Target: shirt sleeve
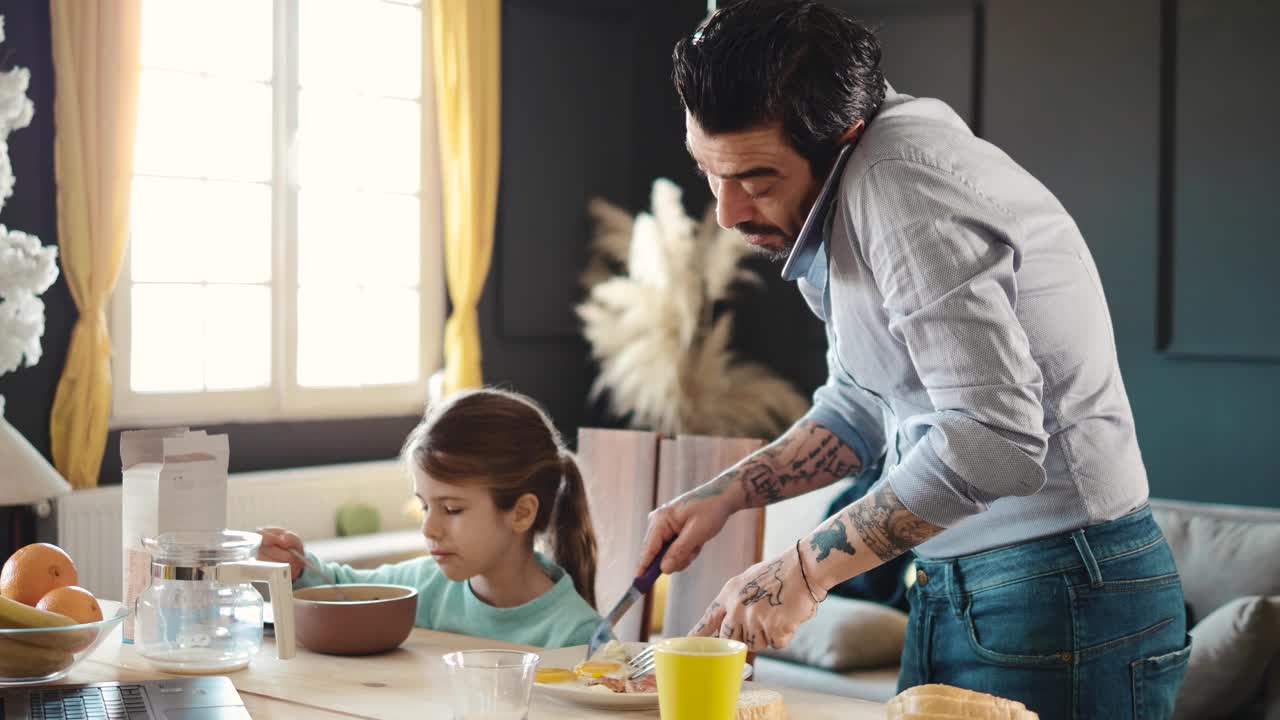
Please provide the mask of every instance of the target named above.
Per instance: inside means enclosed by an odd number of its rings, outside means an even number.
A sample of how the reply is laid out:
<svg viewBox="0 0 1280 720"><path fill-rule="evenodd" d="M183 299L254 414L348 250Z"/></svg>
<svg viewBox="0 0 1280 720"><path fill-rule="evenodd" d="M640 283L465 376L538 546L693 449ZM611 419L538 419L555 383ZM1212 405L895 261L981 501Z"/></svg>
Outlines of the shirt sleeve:
<svg viewBox="0 0 1280 720"><path fill-rule="evenodd" d="M338 584L364 583L402 585L422 590L440 570L432 557L425 556L394 563L385 564L373 569L359 569L338 563L323 561L308 551L305 555L312 564L323 569L324 573L318 572L310 567L305 568L294 583L295 589L331 583L330 577Z"/></svg>
<svg viewBox="0 0 1280 720"><path fill-rule="evenodd" d="M832 432L843 443L854 451L864 469L870 467L885 451L883 412L873 397L865 390L850 381L847 374L841 368L834 349L829 349L827 356L828 364L828 380L815 391L811 408L802 420L810 420Z"/></svg>
<svg viewBox="0 0 1280 720"><path fill-rule="evenodd" d="M1029 340L1015 312L1023 230L1015 217L954 174L916 161L888 160L874 164L854 190L853 209L861 251L882 296L892 335L905 345L934 410L903 421L903 431L919 439L886 479L907 509L932 524L947 527L984 510L999 497L1032 495L1045 483L1044 461L1048 439L1044 426L1041 371L1031 354Z"/></svg>

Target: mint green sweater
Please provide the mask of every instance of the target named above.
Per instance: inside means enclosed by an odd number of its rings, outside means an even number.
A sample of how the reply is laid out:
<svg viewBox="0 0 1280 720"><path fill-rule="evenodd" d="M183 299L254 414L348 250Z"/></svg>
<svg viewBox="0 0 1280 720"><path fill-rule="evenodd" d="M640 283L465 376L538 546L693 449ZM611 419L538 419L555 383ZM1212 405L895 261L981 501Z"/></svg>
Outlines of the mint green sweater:
<svg viewBox="0 0 1280 720"><path fill-rule="evenodd" d="M555 584L550 590L529 602L516 607L500 608L489 605L476 597L467 581L453 582L439 569L433 557L421 557L372 569L356 569L341 564L324 562L307 552L312 563L323 567L339 584L366 583L406 585L419 590L416 625L424 628L547 648L555 648L587 644L601 617L576 591L571 577L560 567L538 553L537 559ZM308 567L293 584L298 588L324 584L330 581L321 574Z"/></svg>

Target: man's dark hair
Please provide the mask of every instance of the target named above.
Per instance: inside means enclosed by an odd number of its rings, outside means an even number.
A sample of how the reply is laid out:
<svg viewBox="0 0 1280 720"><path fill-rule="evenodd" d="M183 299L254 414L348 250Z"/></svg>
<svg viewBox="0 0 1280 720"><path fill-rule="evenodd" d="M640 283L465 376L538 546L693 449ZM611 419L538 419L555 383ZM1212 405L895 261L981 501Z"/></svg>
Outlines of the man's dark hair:
<svg viewBox="0 0 1280 720"><path fill-rule="evenodd" d="M885 95L879 43L872 31L841 12L811 0L744 0L717 11L694 35L680 40L673 51L673 82L682 102L703 130L713 134L748 129L778 121L798 153L807 159L815 176L825 175L835 155L837 140L857 121L871 122Z"/></svg>

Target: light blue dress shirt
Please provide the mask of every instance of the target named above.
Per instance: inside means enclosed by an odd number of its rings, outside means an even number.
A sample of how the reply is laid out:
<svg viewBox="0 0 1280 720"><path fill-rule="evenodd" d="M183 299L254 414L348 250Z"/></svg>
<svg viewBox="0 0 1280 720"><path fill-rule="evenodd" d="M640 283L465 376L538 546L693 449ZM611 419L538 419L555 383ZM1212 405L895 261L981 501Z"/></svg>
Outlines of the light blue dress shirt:
<svg viewBox="0 0 1280 720"><path fill-rule="evenodd" d="M1097 269L1077 226L1056 198L1035 178L996 147L976 137L953 111L941 101L898 94L892 90L852 151L841 157L829 195L819 199L785 269L827 329L829 379L815 394L809 418L832 430L868 464L886 454L885 477L909 511L947 530L916 549L927 558L964 555L1119 518L1146 501L1149 487L1116 354L1110 317Z"/></svg>

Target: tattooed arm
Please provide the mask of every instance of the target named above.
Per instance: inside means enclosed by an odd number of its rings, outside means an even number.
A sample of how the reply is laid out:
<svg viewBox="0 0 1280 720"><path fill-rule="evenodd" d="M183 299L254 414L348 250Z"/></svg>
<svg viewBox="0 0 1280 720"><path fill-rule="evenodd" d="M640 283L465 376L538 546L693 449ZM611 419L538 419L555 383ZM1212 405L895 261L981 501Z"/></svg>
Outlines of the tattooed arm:
<svg viewBox="0 0 1280 720"><path fill-rule="evenodd" d="M831 431L811 420L802 420L773 442L744 459L686 497L693 498L723 493L731 495L737 508L760 507L809 492L860 472L864 465L862 460Z"/></svg>
<svg viewBox="0 0 1280 720"><path fill-rule="evenodd" d="M881 482L877 487L822 524L803 541L805 567L809 569L815 592L823 593L843 581L872 569L891 560L940 533L945 529L926 522L907 509L887 482Z"/></svg>
<svg viewBox="0 0 1280 720"><path fill-rule="evenodd" d="M718 533L732 513L748 507L758 507L814 490L861 471L863 463L856 453L825 427L811 420L802 420L771 444L757 451L705 484L671 501L651 514L637 574L641 574L667 541L673 542L662 563L662 571L668 573L683 570L694 560L704 544Z"/></svg>
<svg viewBox="0 0 1280 720"><path fill-rule="evenodd" d="M728 582L691 632L695 635L712 635L744 641L752 650L786 646L800 625L810 619L830 588L844 580L880 565L939 533L943 529L923 521L906 509L888 483L881 483L877 488L830 519L805 538L776 557L757 564Z"/></svg>

